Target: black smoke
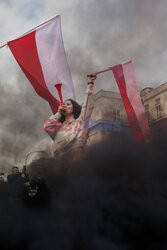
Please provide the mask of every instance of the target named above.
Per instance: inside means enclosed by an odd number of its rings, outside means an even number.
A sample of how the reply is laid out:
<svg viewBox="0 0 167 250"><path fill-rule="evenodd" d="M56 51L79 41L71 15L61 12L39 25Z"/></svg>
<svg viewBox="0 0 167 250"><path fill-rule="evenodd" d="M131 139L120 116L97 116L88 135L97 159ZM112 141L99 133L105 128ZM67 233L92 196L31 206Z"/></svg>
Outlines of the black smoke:
<svg viewBox="0 0 167 250"><path fill-rule="evenodd" d="M85 159L72 161L70 155L66 155L63 159L59 160L53 159L41 159L32 163L29 170L34 175L38 174L44 177L50 190L50 194L47 199L37 205L33 200L26 202L25 197L13 206L9 206L10 202L7 198L7 188L1 187L0 223L1 249L73 249L77 250L88 249L94 250L111 249L150 249L167 249L166 231L167 227L167 170L166 166L167 158L165 148L158 149L152 145L138 146L131 140L121 144L108 139L99 144L92 146L87 150Z"/></svg>

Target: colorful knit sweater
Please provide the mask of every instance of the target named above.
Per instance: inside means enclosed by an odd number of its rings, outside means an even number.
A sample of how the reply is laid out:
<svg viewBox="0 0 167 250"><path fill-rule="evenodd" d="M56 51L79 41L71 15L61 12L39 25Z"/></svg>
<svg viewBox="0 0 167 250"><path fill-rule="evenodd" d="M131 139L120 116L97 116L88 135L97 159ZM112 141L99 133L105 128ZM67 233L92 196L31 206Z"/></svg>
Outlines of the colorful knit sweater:
<svg viewBox="0 0 167 250"><path fill-rule="evenodd" d="M94 106L94 100L93 85L88 85L85 94L84 102L82 106L81 114L80 115L77 119L70 121L66 121L62 123L60 121L61 114L58 111L56 114L51 116L50 118L45 120L45 124L44 127L45 130L53 140L52 149L54 155L57 156L61 155L70 150L78 148L83 148L86 143L87 134L88 130L89 120L91 116Z"/></svg>

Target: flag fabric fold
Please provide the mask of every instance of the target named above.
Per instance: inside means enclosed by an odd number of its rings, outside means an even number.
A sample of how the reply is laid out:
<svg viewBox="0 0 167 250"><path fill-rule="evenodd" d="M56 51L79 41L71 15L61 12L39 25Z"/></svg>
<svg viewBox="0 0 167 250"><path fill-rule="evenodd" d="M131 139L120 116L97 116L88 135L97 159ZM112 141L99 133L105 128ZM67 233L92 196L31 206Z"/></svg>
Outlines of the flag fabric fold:
<svg viewBox="0 0 167 250"><path fill-rule="evenodd" d="M143 105L141 101L140 94L139 94L135 80L132 62L128 60L128 62L123 63L112 67L112 70L119 89L124 105L127 115L132 131L134 137L137 143L141 144L142 143L146 143L150 141L151 136L150 129L148 123L148 119L147 119Z"/></svg>
<svg viewBox="0 0 167 250"><path fill-rule="evenodd" d="M35 29L31 32L7 43L13 55L38 95L48 101L54 115L57 111L57 109L59 104L69 98L75 100L75 93L72 79L69 67L66 56L62 37L61 26L61 19L59 15L57 16L38 28Z"/></svg>

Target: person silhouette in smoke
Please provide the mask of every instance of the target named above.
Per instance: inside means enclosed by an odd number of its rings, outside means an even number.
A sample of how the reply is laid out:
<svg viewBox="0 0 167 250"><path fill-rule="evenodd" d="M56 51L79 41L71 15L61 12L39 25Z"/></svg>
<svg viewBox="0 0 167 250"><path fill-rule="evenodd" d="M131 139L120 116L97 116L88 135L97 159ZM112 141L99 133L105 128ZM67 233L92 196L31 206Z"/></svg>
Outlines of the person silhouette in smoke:
<svg viewBox="0 0 167 250"><path fill-rule="evenodd" d="M61 103L56 114L51 116L49 119L45 120L45 124L44 128L45 130L53 140L52 150L55 157L59 157L64 155L65 153L70 152L74 155L74 160L77 157L83 156L83 149L86 142L87 135L89 122L94 106L94 94L93 89L94 81L97 77L95 73L90 73L88 76L88 84L87 89L85 93L85 97L84 102L81 110L81 106L78 103L71 99L66 100L64 103Z"/></svg>
<svg viewBox="0 0 167 250"><path fill-rule="evenodd" d="M25 183L29 181L29 177L27 173L22 170L22 172L19 172L19 170L17 166L14 166L12 169L12 174L8 175L7 178L9 186L10 198L14 199L18 199L22 198L23 193L24 189L24 183Z"/></svg>
<svg viewBox="0 0 167 250"><path fill-rule="evenodd" d="M0 182L4 182L4 177L1 175L5 175L3 174L4 173L0 174Z"/></svg>

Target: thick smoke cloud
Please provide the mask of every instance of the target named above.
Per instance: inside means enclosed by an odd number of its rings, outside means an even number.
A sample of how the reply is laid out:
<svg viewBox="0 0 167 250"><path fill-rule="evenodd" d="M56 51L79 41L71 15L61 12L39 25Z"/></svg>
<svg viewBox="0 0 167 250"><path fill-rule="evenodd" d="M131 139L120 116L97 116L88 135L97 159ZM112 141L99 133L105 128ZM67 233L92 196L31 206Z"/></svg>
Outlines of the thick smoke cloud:
<svg viewBox="0 0 167 250"><path fill-rule="evenodd" d="M166 249L167 245L166 234L167 212L167 206L166 193L167 189L166 180L167 175L166 166L167 157L164 150L156 149L151 146L137 147L132 141L125 144L111 143L111 139L90 148L87 152L85 160L73 162L70 161L70 154L60 161L53 159L41 159L31 164L33 172L36 168L36 173L45 175L50 191L50 200L38 200L39 204L33 200L28 202L25 198L11 207L10 202L7 198L7 187L1 187L0 219L1 249L56 249L88 249L92 250L113 249L125 250L134 249Z"/></svg>

